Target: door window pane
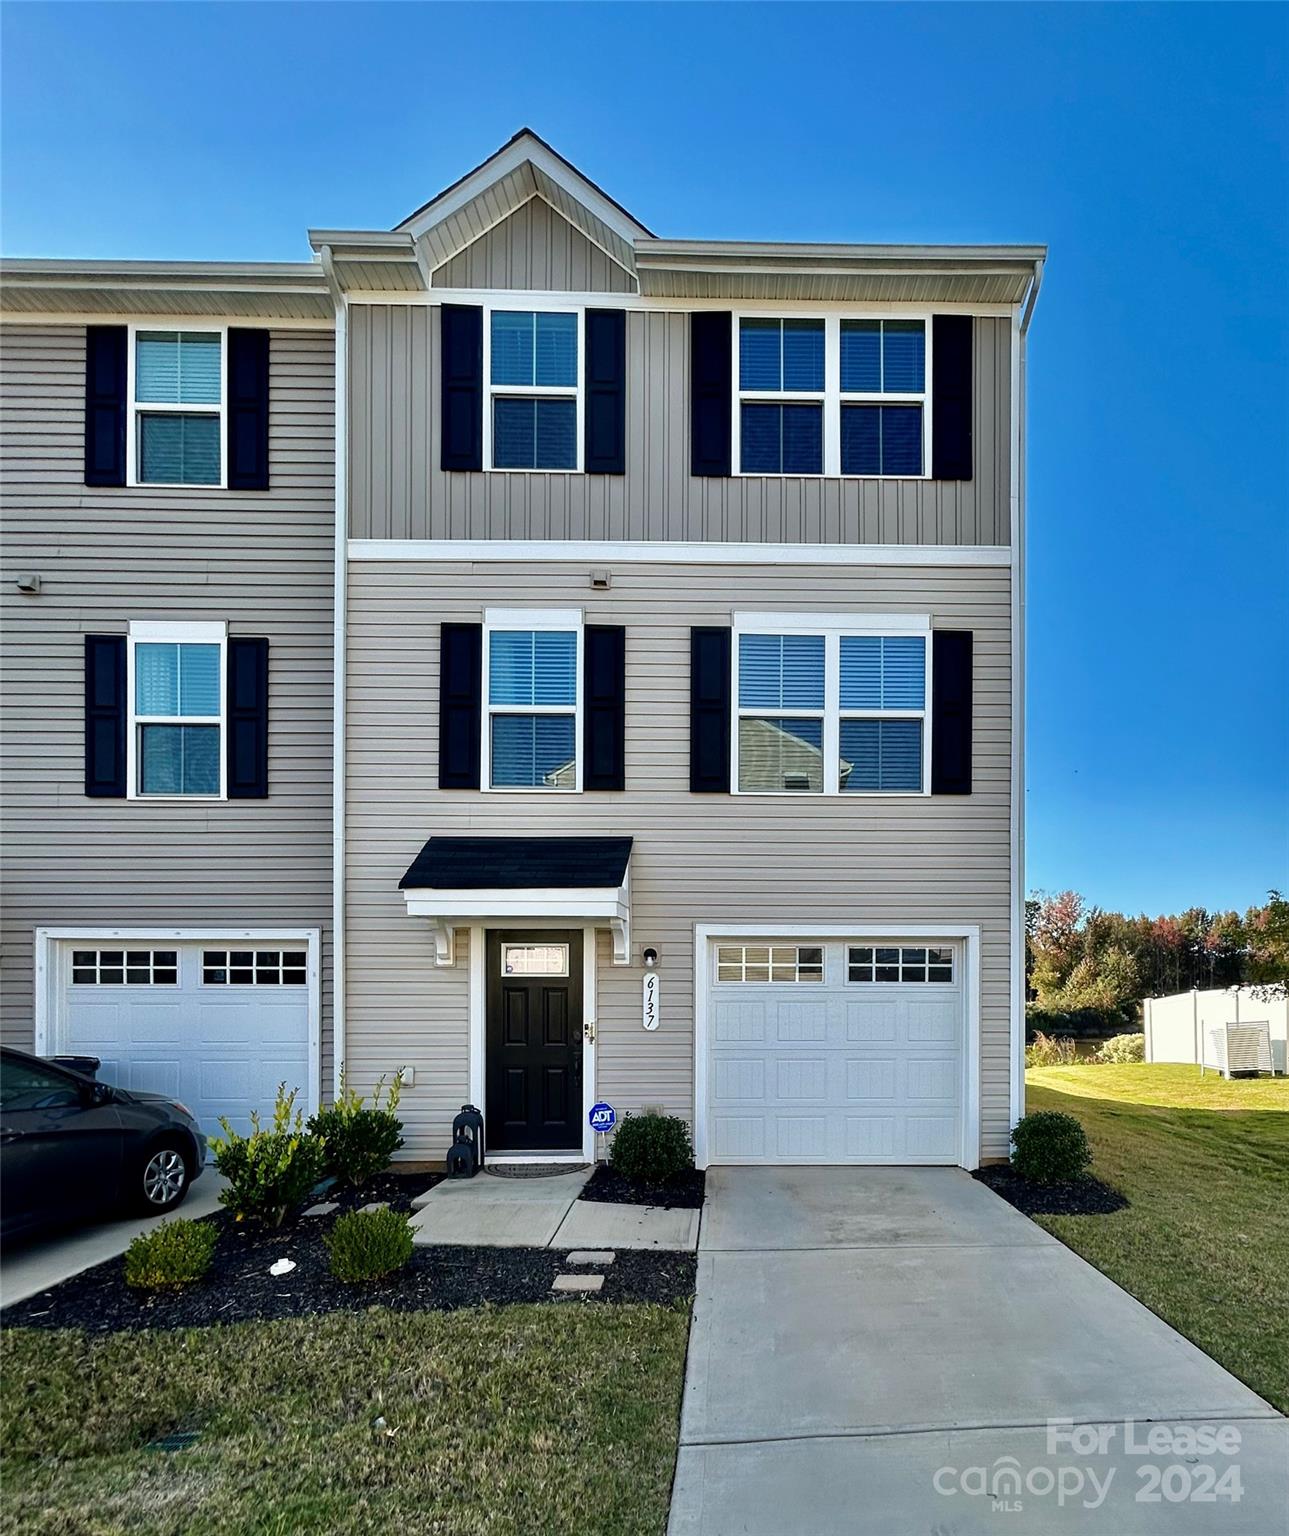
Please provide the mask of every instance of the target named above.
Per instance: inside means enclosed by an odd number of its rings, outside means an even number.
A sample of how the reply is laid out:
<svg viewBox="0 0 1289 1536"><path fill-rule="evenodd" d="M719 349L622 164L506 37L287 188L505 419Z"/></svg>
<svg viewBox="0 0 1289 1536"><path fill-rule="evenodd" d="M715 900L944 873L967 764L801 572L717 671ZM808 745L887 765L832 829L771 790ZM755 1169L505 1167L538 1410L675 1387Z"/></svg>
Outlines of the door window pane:
<svg viewBox="0 0 1289 1536"><path fill-rule="evenodd" d="M502 975L558 977L567 977L569 973L569 946L564 944L537 945L503 944L501 956Z"/></svg>

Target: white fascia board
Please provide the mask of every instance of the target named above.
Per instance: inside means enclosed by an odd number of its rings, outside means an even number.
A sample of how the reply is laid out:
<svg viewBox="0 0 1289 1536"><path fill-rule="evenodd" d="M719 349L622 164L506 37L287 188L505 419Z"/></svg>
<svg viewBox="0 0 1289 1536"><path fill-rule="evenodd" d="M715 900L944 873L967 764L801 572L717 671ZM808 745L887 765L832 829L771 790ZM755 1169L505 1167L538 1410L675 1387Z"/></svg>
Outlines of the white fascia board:
<svg viewBox="0 0 1289 1536"><path fill-rule="evenodd" d="M860 611L844 613L767 612L734 610L732 617L735 632L816 633L822 630L849 631L860 623L865 631L916 634L925 634L931 631L931 615L912 613L869 613Z"/></svg>
<svg viewBox="0 0 1289 1536"><path fill-rule="evenodd" d="M589 561L608 564L645 563L769 565L1007 567L1013 562L1010 548L997 545L803 544L659 541L349 539L348 556L351 561L511 562L516 563Z"/></svg>
<svg viewBox="0 0 1289 1536"><path fill-rule="evenodd" d="M557 609L538 607L528 608L488 608L484 610L484 622L489 628L506 629L556 629L563 630L580 628L583 622L583 610L579 608L563 608Z"/></svg>
<svg viewBox="0 0 1289 1536"><path fill-rule="evenodd" d="M482 920L523 918L546 924L555 918L624 918L627 911L627 892L625 886L602 888L528 888L478 889L412 888L403 891L408 915L449 918L461 925Z"/></svg>
<svg viewBox="0 0 1289 1536"><path fill-rule="evenodd" d="M534 138L524 135L505 146L447 192L398 227L416 238L473 201L491 186L528 162L538 166L548 177L629 243L649 237L646 230Z"/></svg>
<svg viewBox="0 0 1289 1536"><path fill-rule="evenodd" d="M227 621L191 621L133 620L129 624L129 637L135 641L148 642L154 641L167 642L210 643L222 642L227 636Z"/></svg>

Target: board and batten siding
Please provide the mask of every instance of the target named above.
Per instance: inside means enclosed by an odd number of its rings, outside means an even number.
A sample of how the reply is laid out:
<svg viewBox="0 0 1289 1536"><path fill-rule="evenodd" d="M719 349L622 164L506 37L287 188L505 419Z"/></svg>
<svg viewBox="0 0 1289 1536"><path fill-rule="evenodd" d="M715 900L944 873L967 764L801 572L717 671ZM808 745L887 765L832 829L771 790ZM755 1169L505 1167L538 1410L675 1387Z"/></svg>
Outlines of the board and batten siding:
<svg viewBox="0 0 1289 1536"><path fill-rule="evenodd" d="M365 539L669 540L738 542L999 545L1009 544L1011 323L1008 318L976 318L974 360L974 478L970 481L895 480L788 477L693 478L689 469L689 322L684 312L630 310L627 325L626 473L621 476L506 472L444 473L440 468L439 307L353 304L349 309L350 534Z"/></svg>
<svg viewBox="0 0 1289 1536"><path fill-rule="evenodd" d="M442 288L622 293L635 292L635 278L538 196L534 197L432 272L432 286Z"/></svg>
<svg viewBox="0 0 1289 1536"><path fill-rule="evenodd" d="M38 926L309 926L323 929L323 1085L330 1083L334 446L334 346L330 332L278 330L271 333L270 490L262 492L152 488L90 489L83 484L85 327L17 324L0 328L0 486L4 515L2 756L4 773L3 1040L30 1049L33 1037L33 929ZM226 802L91 799L84 796L84 634L123 632L140 620L227 620L230 635L267 636L270 642L269 799ZM19 571L41 575L39 595L16 592Z"/></svg>
<svg viewBox="0 0 1289 1536"><path fill-rule="evenodd" d="M347 1058L362 1084L412 1064L417 1080L401 1099L408 1156L441 1156L450 1139L450 1120L468 1091L468 946L461 932L455 968L437 968L429 920L409 917L397 882L431 834L630 835L633 960L644 943L659 949L663 1024L651 1035L640 1029L640 967L611 967L605 938L599 942L598 1081L586 1088L624 1111L654 1104L689 1118L693 1113L693 930L695 923L890 923L972 921L982 928L982 1156L1006 1156L1009 1126L1010 571L1002 567L620 565L608 591L592 589L586 565L363 560L349 566L347 707ZM960 798L738 797L689 793L689 628L724 623L739 610L931 613L937 625L974 631L974 794ZM626 625L626 791L566 795L437 790L439 623L480 620L485 606L583 606L586 621Z"/></svg>

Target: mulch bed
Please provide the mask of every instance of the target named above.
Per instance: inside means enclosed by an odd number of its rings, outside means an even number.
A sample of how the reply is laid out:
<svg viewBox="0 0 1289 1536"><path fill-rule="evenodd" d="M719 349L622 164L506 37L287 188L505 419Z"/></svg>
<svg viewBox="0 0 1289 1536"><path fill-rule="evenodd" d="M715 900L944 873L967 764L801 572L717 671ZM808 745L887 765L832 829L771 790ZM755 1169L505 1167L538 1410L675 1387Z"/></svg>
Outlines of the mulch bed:
<svg viewBox="0 0 1289 1536"><path fill-rule="evenodd" d="M1109 1214L1126 1208L1130 1202L1117 1190L1090 1175L1079 1180L1054 1184L1037 1184L1024 1178L1009 1165L999 1163L974 1170L973 1176L986 1185L1002 1198L1028 1216Z"/></svg>
<svg viewBox="0 0 1289 1536"><path fill-rule="evenodd" d="M705 1171L691 1170L663 1184L646 1184L629 1180L606 1164L600 1164L582 1189L579 1199L597 1202L683 1209L701 1209L704 1203Z"/></svg>
<svg viewBox="0 0 1289 1536"><path fill-rule="evenodd" d="M115 1258L5 1309L0 1315L3 1327L79 1328L91 1333L178 1328L384 1307L406 1311L445 1311L488 1304L543 1302L562 1305L643 1302L670 1304L693 1296L697 1263L693 1254L650 1251L618 1251L600 1293L552 1298L550 1288L557 1273L589 1271L566 1265L563 1253L546 1249L439 1246L417 1247L405 1269L384 1282L347 1285L331 1278L323 1236L342 1213L372 1201L386 1201L395 1209L409 1210L412 1197L431 1187L441 1176L386 1174L358 1192L328 1190L316 1198L337 1201L341 1209L324 1217L292 1216L277 1230L235 1221L225 1211L202 1219L218 1226L220 1234L210 1270L200 1282L176 1294L164 1295L133 1291L124 1284L122 1258ZM291 1258L297 1267L284 1276L271 1276L267 1270L279 1258Z"/></svg>

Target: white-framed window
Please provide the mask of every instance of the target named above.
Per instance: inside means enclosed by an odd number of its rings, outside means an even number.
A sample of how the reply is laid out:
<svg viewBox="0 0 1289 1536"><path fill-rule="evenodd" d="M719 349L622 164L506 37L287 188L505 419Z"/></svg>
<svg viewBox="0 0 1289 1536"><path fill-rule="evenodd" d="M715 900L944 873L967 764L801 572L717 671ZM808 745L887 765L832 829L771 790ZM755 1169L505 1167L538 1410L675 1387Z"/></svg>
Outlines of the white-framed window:
<svg viewBox="0 0 1289 1536"><path fill-rule="evenodd" d="M484 427L484 463L493 470L511 471L579 472L583 457L583 383L582 310L576 307L534 309L488 306L484 318L484 375L488 383Z"/></svg>
<svg viewBox="0 0 1289 1536"><path fill-rule="evenodd" d="M716 946L717 983L822 983L824 979L824 954L822 946L773 945L762 944L723 944Z"/></svg>
<svg viewBox="0 0 1289 1536"><path fill-rule="evenodd" d="M889 946L869 944L849 947L847 951L847 980L852 983L906 983L951 984L954 980L954 949L949 946Z"/></svg>
<svg viewBox="0 0 1289 1536"><path fill-rule="evenodd" d="M733 436L737 474L885 478L925 478L929 475L931 416L929 388L931 334L930 315L872 315L833 311L814 315L735 314L733 341L735 378Z"/></svg>
<svg viewBox="0 0 1289 1536"><path fill-rule="evenodd" d="M226 627L223 623L175 623L132 621L128 639L128 681L127 792L130 798L174 797L219 799L225 797Z"/></svg>
<svg viewBox="0 0 1289 1536"><path fill-rule="evenodd" d="M226 483L226 439L224 416L227 363L227 327L170 327L130 324L127 381L130 416L127 438L127 481L133 485L221 487Z"/></svg>
<svg viewBox="0 0 1289 1536"><path fill-rule="evenodd" d="M740 794L812 794L921 795L929 792L931 655L930 620L926 615L812 615L736 613L733 652L732 786Z"/></svg>
<svg viewBox="0 0 1289 1536"><path fill-rule="evenodd" d="M77 985L178 985L178 956L176 950L118 949L73 949L71 983Z"/></svg>
<svg viewBox="0 0 1289 1536"><path fill-rule="evenodd" d="M486 703L481 782L490 790L580 791L582 786L581 737L583 646L581 610L494 610L486 610L483 631L483 669Z"/></svg>
<svg viewBox="0 0 1289 1536"><path fill-rule="evenodd" d="M508 944L501 945L501 974L522 977L548 977L561 978L569 976L569 946L565 944Z"/></svg>
<svg viewBox="0 0 1289 1536"><path fill-rule="evenodd" d="M245 950L205 949L202 955L202 984L208 986L305 986L307 978L307 952L303 950Z"/></svg>

